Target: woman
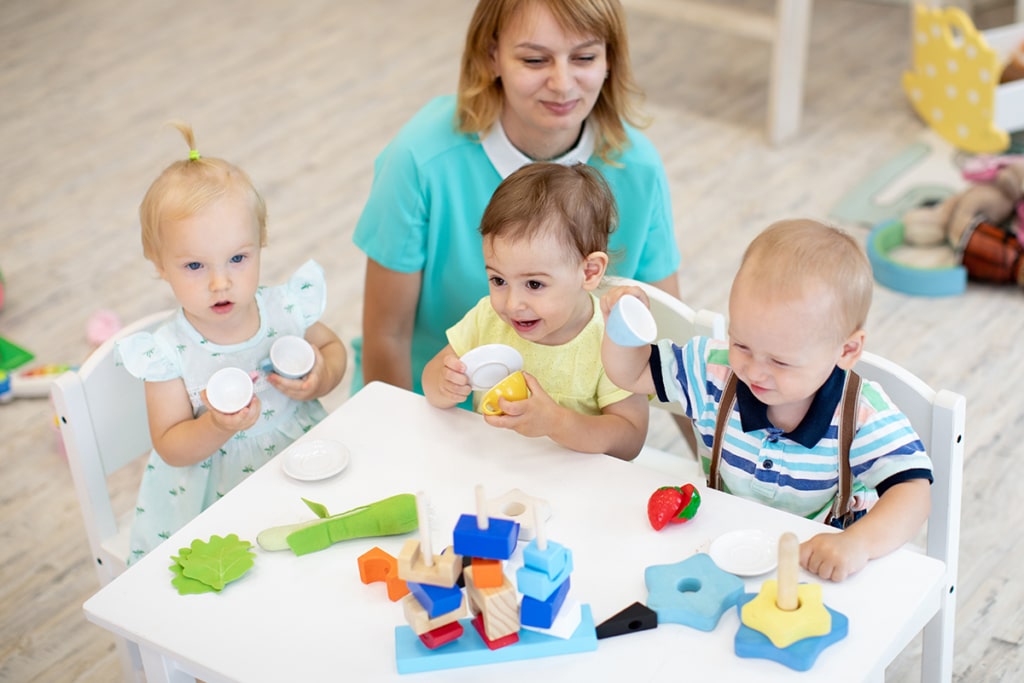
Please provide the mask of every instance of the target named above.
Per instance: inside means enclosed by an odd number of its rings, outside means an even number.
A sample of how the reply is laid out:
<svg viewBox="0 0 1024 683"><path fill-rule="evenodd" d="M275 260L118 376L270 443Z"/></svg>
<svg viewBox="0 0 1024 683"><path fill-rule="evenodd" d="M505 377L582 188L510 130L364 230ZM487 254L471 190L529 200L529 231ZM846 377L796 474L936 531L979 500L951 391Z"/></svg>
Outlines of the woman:
<svg viewBox="0 0 1024 683"><path fill-rule="evenodd" d="M651 143L634 127L639 118L631 102L639 93L630 71L624 14L618 0L480 0L470 24L462 59L458 95L435 98L409 121L376 160L372 191L357 226L353 241L367 255L362 344L357 339L353 392L365 381L378 380L419 392L422 368L447 342L446 331L488 291L478 226L483 211L500 181L525 164L543 160L567 164L586 163L602 171L618 203L620 223L611 240L611 273L650 282L676 295L679 254L674 237L669 191L662 163Z"/></svg>

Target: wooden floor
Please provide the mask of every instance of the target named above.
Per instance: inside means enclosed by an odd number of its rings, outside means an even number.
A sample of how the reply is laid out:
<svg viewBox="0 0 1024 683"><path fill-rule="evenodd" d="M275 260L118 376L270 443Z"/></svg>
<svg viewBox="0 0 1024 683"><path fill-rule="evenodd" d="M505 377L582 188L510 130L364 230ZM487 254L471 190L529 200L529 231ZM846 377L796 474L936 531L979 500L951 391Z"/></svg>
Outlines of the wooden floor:
<svg viewBox="0 0 1024 683"><path fill-rule="evenodd" d="M187 152L166 119L181 118L194 123L201 153L232 158L251 173L269 205L271 242L264 256L264 282L277 283L307 258L316 257L327 269L330 292L326 320L347 342L359 334L363 260L350 239L369 188L373 158L403 122L432 96L453 91L462 38L474 0L231 0L164 3L115 0L0 0L0 265L7 283L0 335L35 351L40 362L75 364L87 356L86 321L97 310L110 309L127 321L172 304L169 292L140 253L136 210L146 186L164 166ZM632 53L653 122L648 131L668 167L682 261L682 297L693 306L724 310L729 284L743 247L760 229L781 216L824 216L857 180L918 137L923 130L898 86L908 62L908 9L881 3L817 0L813 15L803 136L782 148L768 147L763 135L769 53L766 45L631 14ZM1017 288L972 285L964 296L934 300L908 297L878 287L869 325L868 348L908 367L932 385L958 390L968 398L968 434L955 671L961 681L1023 680L1024 550L1018 540L1024 517L1012 468L1024 438L1018 390L1024 382L1018 337L1024 337L1022 294ZM110 635L83 619L81 603L97 589L73 491L47 399L21 399L0 407L0 681L114 681L120 674ZM918 666L910 650L890 668L890 681L916 680ZM684 448L663 423L654 436L673 449ZM325 401L332 408L346 398L344 385ZM125 505L132 504L134 481L121 486ZM768 0L733 3L769 8ZM862 239L865 228L849 226Z"/></svg>

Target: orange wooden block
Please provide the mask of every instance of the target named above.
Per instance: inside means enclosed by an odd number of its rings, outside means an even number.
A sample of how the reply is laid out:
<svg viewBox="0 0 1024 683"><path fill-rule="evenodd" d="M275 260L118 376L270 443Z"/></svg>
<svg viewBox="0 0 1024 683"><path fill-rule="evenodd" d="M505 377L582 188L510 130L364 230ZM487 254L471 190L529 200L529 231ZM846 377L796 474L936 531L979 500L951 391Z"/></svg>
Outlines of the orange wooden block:
<svg viewBox="0 0 1024 683"><path fill-rule="evenodd" d="M386 586L388 598L392 601L397 601L409 593L408 585L398 576L397 559L379 547L375 547L358 557L358 563L361 581L365 584L376 582L383 582Z"/></svg>
<svg viewBox="0 0 1024 683"><path fill-rule="evenodd" d="M505 578L502 567L502 561L498 560L475 557L471 559L471 566L473 570L474 583L477 588L499 588L503 585Z"/></svg>

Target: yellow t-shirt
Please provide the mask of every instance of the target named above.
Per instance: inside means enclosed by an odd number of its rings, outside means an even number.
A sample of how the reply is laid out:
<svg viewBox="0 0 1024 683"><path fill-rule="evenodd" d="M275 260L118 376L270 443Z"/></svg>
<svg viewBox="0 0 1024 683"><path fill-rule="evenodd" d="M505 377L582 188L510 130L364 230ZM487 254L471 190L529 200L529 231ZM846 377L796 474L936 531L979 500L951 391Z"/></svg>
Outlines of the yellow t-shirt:
<svg viewBox="0 0 1024 683"><path fill-rule="evenodd" d="M448 341L457 355L461 356L472 349L485 344L503 343L519 351L524 361L523 370L537 378L545 392L560 405L585 415L599 415L604 407L628 398L633 394L614 385L605 373L600 355L604 324L596 297L591 296L594 306L594 314L591 320L575 338L565 344L556 346L542 345L523 339L497 315L490 304L489 297L484 297L455 325L447 330ZM481 392L474 394L474 407L478 404Z"/></svg>

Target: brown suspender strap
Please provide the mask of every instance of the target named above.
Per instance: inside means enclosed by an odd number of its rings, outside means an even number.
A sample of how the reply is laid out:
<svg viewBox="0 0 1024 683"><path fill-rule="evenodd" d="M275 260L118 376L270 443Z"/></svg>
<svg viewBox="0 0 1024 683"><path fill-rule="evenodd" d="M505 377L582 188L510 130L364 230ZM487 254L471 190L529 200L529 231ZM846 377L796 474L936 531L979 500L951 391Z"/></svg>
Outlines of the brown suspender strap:
<svg viewBox="0 0 1024 683"><path fill-rule="evenodd" d="M852 520L853 514L850 509L853 479L850 463L850 452L854 435L856 431L856 420L861 379L854 371L850 370L847 374L842 398L839 406L840 418L837 436L839 444L839 475L838 490L831 509L825 521L830 524L833 519L840 516L844 518L844 529ZM710 488L721 490L721 482L719 470L726 428L736 400L737 377L730 372L723 387L716 423L707 483Z"/></svg>
<svg viewBox="0 0 1024 683"><path fill-rule="evenodd" d="M711 489L721 490L721 483L719 469L726 428L736 400L737 378L730 370L723 387L722 394L716 419L716 425L709 468L708 485Z"/></svg>
<svg viewBox="0 0 1024 683"><path fill-rule="evenodd" d="M856 420L861 381L861 377L851 369L848 373L840 406L840 418L837 437L839 444L839 477L837 494L832 507L824 522L829 525L837 518L843 518L842 529L854 521L851 508L853 481L850 462L850 453L856 429Z"/></svg>

